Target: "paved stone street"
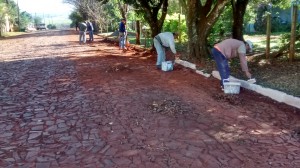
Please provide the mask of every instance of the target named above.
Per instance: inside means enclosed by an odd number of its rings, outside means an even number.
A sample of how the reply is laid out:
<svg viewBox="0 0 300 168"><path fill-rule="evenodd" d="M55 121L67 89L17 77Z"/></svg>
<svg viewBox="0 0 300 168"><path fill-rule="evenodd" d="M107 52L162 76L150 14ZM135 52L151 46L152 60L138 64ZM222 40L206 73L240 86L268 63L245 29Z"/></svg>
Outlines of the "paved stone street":
<svg viewBox="0 0 300 168"><path fill-rule="evenodd" d="M79 46L77 31L43 31L12 38L0 39L0 167L18 167L22 168L31 167L43 168L54 167L107 167L158 168L162 167L179 168L187 167L196 168L272 168L276 167L293 168L300 167L300 125L299 110L273 101L262 96L246 90L242 90L240 95L228 96L221 93L216 79L202 77L187 69L177 65L173 72L163 72L155 69L155 57L143 50L133 50L126 52L121 52L116 45L97 36L94 43Z"/></svg>

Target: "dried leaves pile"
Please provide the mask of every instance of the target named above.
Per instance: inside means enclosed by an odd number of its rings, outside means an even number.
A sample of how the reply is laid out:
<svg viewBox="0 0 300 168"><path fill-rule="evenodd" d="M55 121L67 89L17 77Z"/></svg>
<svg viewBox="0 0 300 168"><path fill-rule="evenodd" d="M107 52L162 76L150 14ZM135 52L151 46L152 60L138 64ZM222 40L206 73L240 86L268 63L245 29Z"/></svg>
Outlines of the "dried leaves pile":
<svg viewBox="0 0 300 168"><path fill-rule="evenodd" d="M193 108L185 104L178 100L164 100L160 101L154 101L149 107L150 110L154 113L159 113L165 115L174 117L178 117L180 115L195 115Z"/></svg>
<svg viewBox="0 0 300 168"><path fill-rule="evenodd" d="M105 72L107 73L120 72L121 71L130 72L131 70L129 66L130 65L125 65L120 64L112 66L111 66L107 68Z"/></svg>
<svg viewBox="0 0 300 168"><path fill-rule="evenodd" d="M238 95L233 94L229 94L219 93L220 94L213 95L213 98L220 102L228 102L229 104L236 105L242 105L243 103L243 99Z"/></svg>

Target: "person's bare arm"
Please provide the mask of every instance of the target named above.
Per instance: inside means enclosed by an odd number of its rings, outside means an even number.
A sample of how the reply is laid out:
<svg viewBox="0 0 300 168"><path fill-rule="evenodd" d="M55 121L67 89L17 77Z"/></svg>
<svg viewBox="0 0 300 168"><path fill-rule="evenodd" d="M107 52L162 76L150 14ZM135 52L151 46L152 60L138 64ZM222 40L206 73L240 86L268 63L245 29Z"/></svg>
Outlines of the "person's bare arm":
<svg viewBox="0 0 300 168"><path fill-rule="evenodd" d="M251 74L249 71L246 58L246 54L244 53L239 53L240 62L242 70L243 72L244 70L245 75L250 79L252 75Z"/></svg>

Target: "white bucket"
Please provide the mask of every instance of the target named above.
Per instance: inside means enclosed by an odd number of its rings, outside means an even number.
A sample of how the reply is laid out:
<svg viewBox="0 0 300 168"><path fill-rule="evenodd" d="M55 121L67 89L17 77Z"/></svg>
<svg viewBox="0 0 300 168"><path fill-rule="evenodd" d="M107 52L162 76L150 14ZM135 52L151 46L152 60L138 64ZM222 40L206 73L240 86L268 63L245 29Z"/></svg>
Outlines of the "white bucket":
<svg viewBox="0 0 300 168"><path fill-rule="evenodd" d="M172 71L173 69L173 65L172 61L164 61L163 63L162 61L162 66L161 67L162 71Z"/></svg>
<svg viewBox="0 0 300 168"><path fill-rule="evenodd" d="M239 94L240 90L241 83L237 82L223 82L224 88L224 93L227 94Z"/></svg>

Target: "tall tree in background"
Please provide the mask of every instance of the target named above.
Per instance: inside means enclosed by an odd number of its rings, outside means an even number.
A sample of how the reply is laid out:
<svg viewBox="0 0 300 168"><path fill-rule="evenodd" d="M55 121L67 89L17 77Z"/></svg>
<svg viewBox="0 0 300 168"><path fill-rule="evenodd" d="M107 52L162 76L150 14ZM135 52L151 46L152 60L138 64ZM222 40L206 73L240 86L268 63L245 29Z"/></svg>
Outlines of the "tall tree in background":
<svg viewBox="0 0 300 168"><path fill-rule="evenodd" d="M7 18L8 20L10 25L14 25L16 21L17 15L18 10L17 5L13 0L0 0L0 36L2 35L1 32L5 31L5 29L9 28L5 26L7 26L6 24ZM9 29L11 28L10 26Z"/></svg>
<svg viewBox="0 0 300 168"><path fill-rule="evenodd" d="M141 0L125 0L123 1L127 3L133 5L137 13L142 15L145 20L149 25L151 30L151 37L153 37L155 36L161 32L164 21L167 14L168 4L168 0L147 0L149 1Z"/></svg>
<svg viewBox="0 0 300 168"><path fill-rule="evenodd" d="M186 21L188 29L188 50L190 58L196 58L197 60L204 61L204 59L208 57L209 51L207 45L208 44L207 39L211 29L226 5L231 1L229 0L206 0L204 4L202 0L180 0L180 1L186 12Z"/></svg>
<svg viewBox="0 0 300 168"><path fill-rule="evenodd" d="M118 2L117 2L119 7L120 13L123 19L124 18L126 20L127 20L128 6L128 4L122 2L122 0L118 0Z"/></svg>
<svg viewBox="0 0 300 168"><path fill-rule="evenodd" d="M74 6L76 10L82 16L83 20L88 20L86 19L92 20L96 22L96 29L100 28L101 31L107 24L107 14L104 9L105 4L109 1L106 0L65 0L62 2L67 3L68 3Z"/></svg>
<svg viewBox="0 0 300 168"><path fill-rule="evenodd" d="M0 1L0 37L2 36L3 28L4 30L5 26L6 13L8 10L8 9L5 3L1 2L1 0Z"/></svg>
<svg viewBox="0 0 300 168"><path fill-rule="evenodd" d="M231 0L231 2L233 13L233 17L232 34L232 38L237 39L243 41L244 41L243 35L243 31L244 17L245 13L249 0Z"/></svg>
<svg viewBox="0 0 300 168"><path fill-rule="evenodd" d="M31 14L25 11L24 11L20 13L20 28L25 29L26 29L27 26L31 23L32 23L33 18Z"/></svg>

